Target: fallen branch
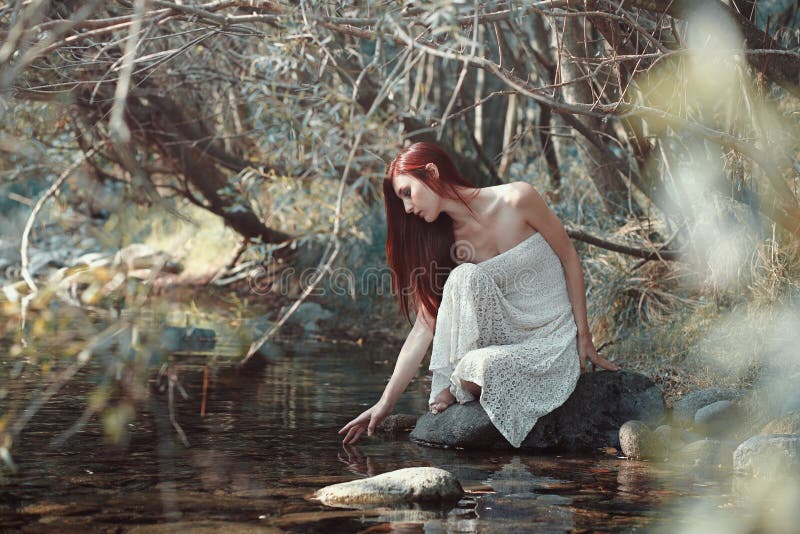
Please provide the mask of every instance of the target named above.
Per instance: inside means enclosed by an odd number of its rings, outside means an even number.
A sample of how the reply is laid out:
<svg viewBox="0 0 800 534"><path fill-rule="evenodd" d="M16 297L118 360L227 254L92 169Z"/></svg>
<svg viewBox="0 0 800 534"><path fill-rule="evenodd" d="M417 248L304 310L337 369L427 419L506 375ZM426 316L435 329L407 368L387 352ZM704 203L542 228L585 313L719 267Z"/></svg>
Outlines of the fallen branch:
<svg viewBox="0 0 800 534"><path fill-rule="evenodd" d="M608 250L648 260L660 259L670 261L678 261L682 259L682 252L663 247L656 249L648 250L612 242L590 234L582 230L570 227L566 228L567 233L571 238Z"/></svg>

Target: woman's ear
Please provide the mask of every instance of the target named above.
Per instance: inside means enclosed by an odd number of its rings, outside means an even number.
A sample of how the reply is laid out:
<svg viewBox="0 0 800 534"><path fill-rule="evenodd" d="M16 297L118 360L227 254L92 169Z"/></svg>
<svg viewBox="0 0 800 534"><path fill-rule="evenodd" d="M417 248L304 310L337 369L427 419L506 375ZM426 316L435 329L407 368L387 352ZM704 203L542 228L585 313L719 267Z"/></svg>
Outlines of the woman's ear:
<svg viewBox="0 0 800 534"><path fill-rule="evenodd" d="M434 179L439 179L439 175L437 166L433 163L428 163L425 167L426 172L429 178Z"/></svg>

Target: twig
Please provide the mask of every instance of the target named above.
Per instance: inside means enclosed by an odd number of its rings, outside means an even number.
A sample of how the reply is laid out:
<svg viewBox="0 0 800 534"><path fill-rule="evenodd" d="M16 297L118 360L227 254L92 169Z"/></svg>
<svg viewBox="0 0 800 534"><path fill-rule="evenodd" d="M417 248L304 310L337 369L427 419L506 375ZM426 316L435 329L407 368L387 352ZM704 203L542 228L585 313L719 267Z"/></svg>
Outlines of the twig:
<svg viewBox="0 0 800 534"><path fill-rule="evenodd" d="M29 294L24 296L21 301L21 323L20 329L23 333L26 321L26 312L29 304L38 294L38 288L29 271L29 262L28 251L30 234L36 217L48 199L55 194L68 177L85 161L89 158L102 146L107 143L104 141L80 155L55 181L39 199L34 206L26 222L22 235L20 248L21 264L21 275L31 291ZM28 345L23 334L21 341L24 346Z"/></svg>
<svg viewBox="0 0 800 534"><path fill-rule="evenodd" d="M248 352L240 365L244 365L285 322L320 282L324 273L329 270L341 247L338 235L340 230L341 212L345 187L355 153L359 146L365 130L361 129L355 136L340 180L332 235L333 251L327 261L323 260L331 247L331 241L329 241L317 267L317 275L313 277L308 287L277 322L271 328L249 347ZM405 57L399 59L394 69L387 78L387 82L373 101L364 118L365 123L378 108L380 104L388 94L394 80L398 75L398 71L404 66L406 57L412 52L411 47L404 52ZM351 106L356 106L360 80L354 86L351 102ZM372 60L377 61L377 53ZM410 69L414 63L405 67Z"/></svg>
<svg viewBox="0 0 800 534"><path fill-rule="evenodd" d="M139 34L146 5L146 0L136 0L134 11L134 19L125 46L122 70L115 91L109 124L110 133L116 147L120 150L121 146L130 142L130 131L124 119L125 105L130 84L137 45L137 35Z"/></svg>
<svg viewBox="0 0 800 534"><path fill-rule="evenodd" d="M476 8L475 13L476 22L473 27L472 43L469 56L463 60L463 65L458 79L452 94L446 106L441 119L440 119L436 137L437 141L441 140L448 117L459 94L470 65L470 61L474 58L477 47L478 35L478 26L477 21L478 11Z"/></svg>
<svg viewBox="0 0 800 534"><path fill-rule="evenodd" d="M202 396L200 412L200 417L205 417L206 413L206 406L208 386L208 366L207 362L204 366L203 382L202 387Z"/></svg>
<svg viewBox="0 0 800 534"><path fill-rule="evenodd" d="M174 391L177 381L177 376L174 369L174 366L170 366L170 369L168 373L168 408L170 421L185 447L189 447L190 445L186 435L176 418L174 403Z"/></svg>

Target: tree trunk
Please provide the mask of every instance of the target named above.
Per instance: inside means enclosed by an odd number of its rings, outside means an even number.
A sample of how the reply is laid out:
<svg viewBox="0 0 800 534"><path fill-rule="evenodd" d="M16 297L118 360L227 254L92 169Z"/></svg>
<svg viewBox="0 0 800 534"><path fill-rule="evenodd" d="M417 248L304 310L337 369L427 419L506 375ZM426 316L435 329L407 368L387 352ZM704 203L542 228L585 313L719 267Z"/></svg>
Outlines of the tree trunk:
<svg viewBox="0 0 800 534"><path fill-rule="evenodd" d="M169 157L177 167L177 171L186 177L189 182L201 193L208 203L208 210L223 218L230 227L246 238L259 238L265 243L276 243L288 240L291 236L283 232L266 227L260 219L246 206L236 205L236 210L232 210L235 202L219 191L228 185L227 177L219 170L206 150L201 149L198 143L203 138L193 138L193 133L203 133L207 128L200 121L188 117L175 102L167 97L149 96L148 98L157 112L154 117L159 127L158 132L153 134L166 137L161 144Z"/></svg>
<svg viewBox="0 0 800 534"><path fill-rule="evenodd" d="M557 153L551 134L552 120L552 108L541 104L537 124L538 137L551 180L551 185L555 191L560 189L562 180ZM554 83L556 78L556 71L548 44L548 32L541 14L532 14L531 21L531 29L533 36L533 49L540 60L535 63L541 71L539 75L550 83Z"/></svg>
<svg viewBox="0 0 800 534"><path fill-rule="evenodd" d="M576 58L595 56L583 33L584 29L589 23L582 18L568 17L564 20L564 29L560 52L560 73L563 86L562 92L565 102L591 104L594 100L589 79L581 79L585 74ZM604 208L610 213L624 213L627 199L627 186L620 176L614 163L605 152L579 134L575 137L582 151L589 175L603 200ZM593 131L603 131L599 119L588 117L582 117L582 122Z"/></svg>
<svg viewBox="0 0 800 534"><path fill-rule="evenodd" d="M201 194L206 202L199 205L223 219L228 226L247 239L259 239L265 243L280 243L292 238L289 234L267 227L248 206L237 205L234 200L219 192L228 185L227 176L220 170L220 166L239 172L249 163L226 152L209 126L200 119L193 118L172 99L140 86L129 94L126 110L126 120L132 125L131 130L134 135L128 150L121 150L131 161L122 166L130 171L131 163L141 176L134 176L133 186L156 191L142 164L135 159L135 142L145 151L157 150L163 160L169 164L176 175L181 176ZM98 123L103 115L108 113L107 107L89 103L88 95L81 95L76 101L88 124ZM290 260L296 251L286 246L273 252L273 258L280 260ZM98 102L111 102L110 94L97 98ZM192 202L198 203L198 199L191 197ZM117 150L118 158L123 155Z"/></svg>

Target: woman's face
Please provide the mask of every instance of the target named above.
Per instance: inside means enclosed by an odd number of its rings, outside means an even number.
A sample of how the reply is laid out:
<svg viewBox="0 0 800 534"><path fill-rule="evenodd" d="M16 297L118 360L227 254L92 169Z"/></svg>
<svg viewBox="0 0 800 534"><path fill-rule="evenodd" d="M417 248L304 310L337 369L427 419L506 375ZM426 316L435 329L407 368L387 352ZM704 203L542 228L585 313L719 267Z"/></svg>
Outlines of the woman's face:
<svg viewBox="0 0 800 534"><path fill-rule="evenodd" d="M395 193L403 203L406 213L421 217L427 222L431 222L437 219L440 212L440 197L423 182L415 177L407 174L399 174L393 178L392 183Z"/></svg>

